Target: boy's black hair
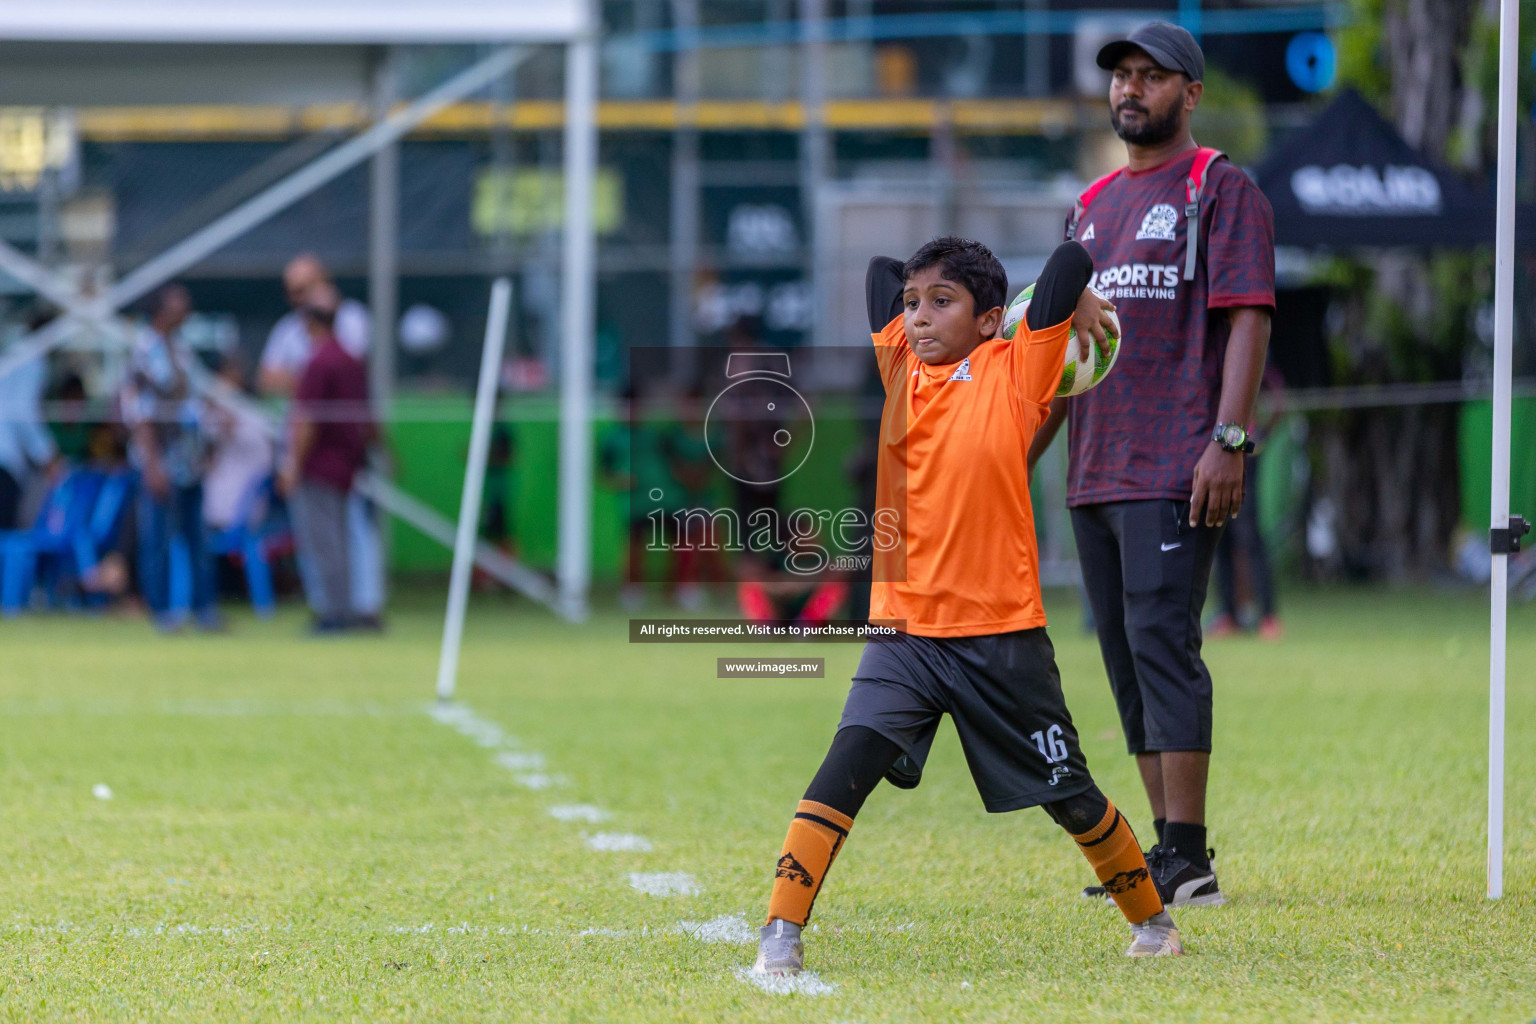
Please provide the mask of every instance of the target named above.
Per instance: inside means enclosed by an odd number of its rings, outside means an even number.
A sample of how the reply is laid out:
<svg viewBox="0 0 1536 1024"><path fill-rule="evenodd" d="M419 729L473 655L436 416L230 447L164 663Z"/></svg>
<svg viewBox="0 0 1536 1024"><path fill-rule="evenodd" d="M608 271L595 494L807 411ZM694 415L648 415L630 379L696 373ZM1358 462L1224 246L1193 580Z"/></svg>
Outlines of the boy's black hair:
<svg viewBox="0 0 1536 1024"><path fill-rule="evenodd" d="M916 273L937 265L943 279L959 284L969 291L974 300L974 314L978 316L993 308L1005 305L1008 280L1003 266L988 247L979 242L955 236L943 236L924 244L902 267L903 281L908 280Z"/></svg>

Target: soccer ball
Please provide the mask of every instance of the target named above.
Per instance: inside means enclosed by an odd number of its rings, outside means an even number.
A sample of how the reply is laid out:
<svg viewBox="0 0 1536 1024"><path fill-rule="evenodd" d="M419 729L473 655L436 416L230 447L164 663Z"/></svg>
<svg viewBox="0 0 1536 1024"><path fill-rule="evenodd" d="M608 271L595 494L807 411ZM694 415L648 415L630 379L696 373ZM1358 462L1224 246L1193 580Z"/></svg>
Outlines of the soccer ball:
<svg viewBox="0 0 1536 1024"><path fill-rule="evenodd" d="M1109 349L1107 353L1100 351L1096 344L1090 344L1090 354L1087 360L1079 360L1075 329L1070 331L1061 378L1056 393L1057 397L1073 396L1084 393L1101 382L1115 365L1122 340L1120 322L1115 312L1109 312L1114 325L1108 333ZM1033 291L1032 283L1024 289L1006 309L1001 336L1011 340L1024 319Z"/></svg>

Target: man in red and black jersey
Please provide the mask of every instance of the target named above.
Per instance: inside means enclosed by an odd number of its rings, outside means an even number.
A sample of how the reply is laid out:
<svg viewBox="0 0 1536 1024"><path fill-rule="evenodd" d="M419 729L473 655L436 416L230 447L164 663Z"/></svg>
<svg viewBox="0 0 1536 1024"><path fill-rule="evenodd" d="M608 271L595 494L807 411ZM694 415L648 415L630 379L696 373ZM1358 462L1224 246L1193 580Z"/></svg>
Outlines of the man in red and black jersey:
<svg viewBox="0 0 1536 1024"><path fill-rule="evenodd" d="M1068 496L1084 579L1129 751L1136 757L1160 838L1147 860L1168 904L1222 903L1207 844L1205 805L1212 727L1212 684L1201 656L1201 613L1220 529L1243 505L1246 432L1265 362L1274 300L1273 216L1266 198L1239 168L1192 138L1190 120L1203 92L1204 54L1187 30L1156 21L1101 49L1097 63L1111 73L1111 124L1128 149L1128 165L1084 192L1068 230L1094 257L1093 287L1115 303L1126 332L1117 367L1097 388L1073 399L1058 399L1030 448L1031 467L1065 419L1070 423Z"/></svg>

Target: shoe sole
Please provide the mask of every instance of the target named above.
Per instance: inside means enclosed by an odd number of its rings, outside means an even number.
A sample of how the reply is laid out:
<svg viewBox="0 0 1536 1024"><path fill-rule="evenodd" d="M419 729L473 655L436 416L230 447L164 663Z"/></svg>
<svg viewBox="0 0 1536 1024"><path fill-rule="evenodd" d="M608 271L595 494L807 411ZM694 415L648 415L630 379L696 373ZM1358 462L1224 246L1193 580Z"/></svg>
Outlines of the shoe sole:
<svg viewBox="0 0 1536 1024"><path fill-rule="evenodd" d="M1127 957L1139 959L1146 958L1181 956L1185 954L1182 947L1173 947L1166 944L1154 952L1127 952Z"/></svg>
<svg viewBox="0 0 1536 1024"><path fill-rule="evenodd" d="M1134 946L1127 950L1126 956L1132 958L1146 958L1176 956L1183 955L1182 938L1175 929L1171 934L1164 938L1155 948L1139 950Z"/></svg>

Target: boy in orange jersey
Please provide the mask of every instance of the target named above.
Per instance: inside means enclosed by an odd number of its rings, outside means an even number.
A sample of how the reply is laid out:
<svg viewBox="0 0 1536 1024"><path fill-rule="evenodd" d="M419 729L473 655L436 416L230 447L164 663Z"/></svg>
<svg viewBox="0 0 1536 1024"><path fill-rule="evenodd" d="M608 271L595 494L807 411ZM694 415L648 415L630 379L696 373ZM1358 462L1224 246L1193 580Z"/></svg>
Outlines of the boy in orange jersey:
<svg viewBox="0 0 1536 1024"><path fill-rule="evenodd" d="M1131 956L1179 955L1180 935L1159 896L1131 827L1093 783L1063 697L1040 598L1037 555L1026 462L1029 446L1055 395L1073 326L1082 346L1103 338L1111 305L1087 289L1093 263L1082 245L1067 241L1054 252L1038 280L1025 322L1011 339L999 338L1007 280L1002 266L985 245L956 237L930 241L904 264L884 257L870 261L866 289L874 346L886 393L880 436L876 508L902 510L903 543L898 551L875 551L874 580L871 592L871 619L899 622L898 636L866 645L831 749L798 806L780 855L755 970L767 974L796 974L804 967L801 933L832 862L871 789L909 751L923 752L942 713L951 714L980 795L989 813L1041 806L1070 834L1132 926Z"/></svg>

